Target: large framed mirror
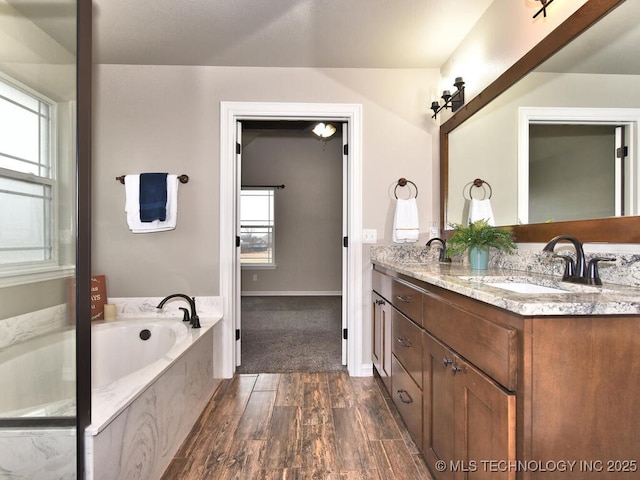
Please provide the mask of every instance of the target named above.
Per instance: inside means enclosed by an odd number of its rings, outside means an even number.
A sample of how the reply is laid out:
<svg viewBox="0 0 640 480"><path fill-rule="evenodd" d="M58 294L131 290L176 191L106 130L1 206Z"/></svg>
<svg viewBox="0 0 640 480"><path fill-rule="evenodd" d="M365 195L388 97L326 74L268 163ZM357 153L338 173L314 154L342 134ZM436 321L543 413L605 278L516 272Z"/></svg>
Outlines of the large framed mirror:
<svg viewBox="0 0 640 480"><path fill-rule="evenodd" d="M441 223L445 236L451 223L465 223L465 202L470 202L469 185L477 178L485 179L491 186L496 225L513 226L518 242L545 242L557 234L571 234L586 242L640 243L640 219L637 215L638 127L639 119L625 115L618 120L609 116L615 109L631 114L640 108L640 86L635 76L640 74L640 59L634 50L640 39L640 7L632 2L621 0L589 0L569 18L494 82L440 127L441 193ZM551 211L537 211L530 215L522 200L536 199L538 207L550 198L547 192L533 190L534 179L528 170L535 170L539 179L564 177L555 194L599 189L595 180L585 179L587 187L579 183L578 176L595 169L579 159L563 173L556 160L552 172L522 166L522 161L541 140L527 137L522 141L522 131L544 136L558 136L561 124L571 123L561 119L554 123L551 119L559 107L572 110L574 116L580 111L587 116L582 122L577 119L572 123L585 125L616 124L626 126L621 137L631 143L626 166L615 169L615 160L611 154L611 174L607 173L608 182L618 182L619 187L611 187L616 197L611 207L591 209L565 220L553 206L568 203L569 198L553 198ZM604 116L601 121L595 121L593 116L599 110ZM538 124L544 125L545 129L532 128ZM545 108L552 117L544 118ZM536 113L528 116L523 110Z"/></svg>

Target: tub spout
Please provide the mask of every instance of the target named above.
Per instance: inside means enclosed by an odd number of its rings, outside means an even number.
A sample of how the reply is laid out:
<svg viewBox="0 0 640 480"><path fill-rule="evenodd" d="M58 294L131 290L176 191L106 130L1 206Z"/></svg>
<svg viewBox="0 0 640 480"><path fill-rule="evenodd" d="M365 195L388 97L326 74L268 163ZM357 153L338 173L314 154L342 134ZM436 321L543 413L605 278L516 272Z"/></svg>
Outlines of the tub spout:
<svg viewBox="0 0 640 480"><path fill-rule="evenodd" d="M190 309L190 316L183 320L189 320L192 328L201 328L199 317L196 310L195 297L190 297L187 295L179 293L169 295L160 301L156 308L162 309L165 303L169 300L175 298L181 298L185 300L189 303ZM185 315L186 318L186 312Z"/></svg>

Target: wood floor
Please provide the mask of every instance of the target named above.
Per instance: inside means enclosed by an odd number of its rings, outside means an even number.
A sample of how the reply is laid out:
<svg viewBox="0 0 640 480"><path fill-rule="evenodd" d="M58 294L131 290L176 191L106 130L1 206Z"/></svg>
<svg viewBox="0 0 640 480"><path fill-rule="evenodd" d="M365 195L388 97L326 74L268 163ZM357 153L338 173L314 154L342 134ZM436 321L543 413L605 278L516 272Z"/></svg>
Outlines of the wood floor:
<svg viewBox="0 0 640 480"><path fill-rule="evenodd" d="M164 474L161 480L243 479L322 479L431 480L423 459L378 379L371 377L352 378L345 372L238 375L222 383Z"/></svg>

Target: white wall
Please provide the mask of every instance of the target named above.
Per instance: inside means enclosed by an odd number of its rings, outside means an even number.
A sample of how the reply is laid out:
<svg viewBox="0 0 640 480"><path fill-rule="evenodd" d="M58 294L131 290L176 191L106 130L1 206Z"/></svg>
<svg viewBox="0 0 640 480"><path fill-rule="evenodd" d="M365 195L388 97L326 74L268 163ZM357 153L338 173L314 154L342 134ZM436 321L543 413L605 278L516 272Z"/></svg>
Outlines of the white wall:
<svg viewBox="0 0 640 480"><path fill-rule="evenodd" d="M454 90L453 82L456 77L462 76L465 81L465 98L467 102L484 89L579 8L588 0L562 0L549 5L546 18L541 14L533 20L533 16L541 6L540 2L532 0L494 0L494 1L442 68L442 82L432 94L433 99L438 98L443 89ZM445 112L440 121L444 121L451 115Z"/></svg>

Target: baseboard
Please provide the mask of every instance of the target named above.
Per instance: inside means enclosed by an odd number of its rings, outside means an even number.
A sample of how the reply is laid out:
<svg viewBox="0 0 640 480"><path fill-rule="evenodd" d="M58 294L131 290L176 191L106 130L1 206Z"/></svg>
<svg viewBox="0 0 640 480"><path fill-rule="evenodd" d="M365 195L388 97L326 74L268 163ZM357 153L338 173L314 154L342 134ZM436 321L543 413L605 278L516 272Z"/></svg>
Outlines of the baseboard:
<svg viewBox="0 0 640 480"><path fill-rule="evenodd" d="M341 296L343 292L339 291L242 291L240 296Z"/></svg>

